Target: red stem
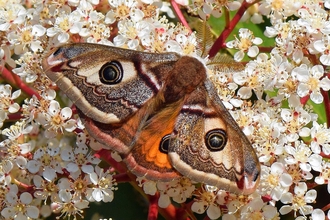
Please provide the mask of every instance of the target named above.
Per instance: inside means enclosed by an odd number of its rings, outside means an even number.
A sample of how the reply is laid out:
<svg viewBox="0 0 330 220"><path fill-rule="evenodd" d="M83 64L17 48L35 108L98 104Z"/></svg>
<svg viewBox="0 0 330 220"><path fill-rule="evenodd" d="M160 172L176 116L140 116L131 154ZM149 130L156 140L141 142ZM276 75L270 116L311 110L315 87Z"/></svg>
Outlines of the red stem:
<svg viewBox="0 0 330 220"><path fill-rule="evenodd" d="M187 219L196 220L195 214L192 211L191 207L194 202L194 200L189 201L191 202L182 203L181 206L182 206L182 210L186 211L185 212L185 216L186 215L190 217L187 217Z"/></svg>
<svg viewBox="0 0 330 220"><path fill-rule="evenodd" d="M14 74L9 70L6 68L4 68L3 67L1 76L9 83L19 88L25 93L31 97L34 95L35 96L39 99L40 99L40 95L34 90L24 83L18 75Z"/></svg>
<svg viewBox="0 0 330 220"><path fill-rule="evenodd" d="M223 31L214 43L209 52L209 57L211 58L215 56L218 52L221 49L225 47L225 41L233 30L237 24L240 20L244 13L247 9L249 7L253 4L255 4L255 2L254 2L251 4L248 3L244 0L242 3L241 7L239 9L232 20L228 23Z"/></svg>
<svg viewBox="0 0 330 220"><path fill-rule="evenodd" d="M148 216L148 220L157 220L158 216L158 204L159 194L157 194L153 196L149 196L149 205Z"/></svg>
<svg viewBox="0 0 330 220"><path fill-rule="evenodd" d="M19 186L21 189L24 189L24 192L34 192L32 191L36 188L35 187L34 185L28 185L24 183L17 180L18 179L13 179L12 182Z"/></svg>
<svg viewBox="0 0 330 220"><path fill-rule="evenodd" d="M176 14L181 23L188 29L190 33L192 32L191 29L183 15L178 4L174 1L176 0L171 0L170 2L174 10L174 11Z"/></svg>
<svg viewBox="0 0 330 220"><path fill-rule="evenodd" d="M25 93L32 97L32 96L36 96L39 100L41 98L40 94L35 91L35 90L31 88L23 82L19 76L15 74L13 74L13 76L18 87Z"/></svg>
<svg viewBox="0 0 330 220"><path fill-rule="evenodd" d="M165 219L182 220L188 220L191 218L188 218L186 214L186 210L184 209L175 207L173 204L171 204L166 208L159 208L159 211Z"/></svg>
<svg viewBox="0 0 330 220"><path fill-rule="evenodd" d="M259 50L259 53L263 52L264 53L270 53L272 49L271 47L266 47L258 46Z"/></svg>
<svg viewBox="0 0 330 220"><path fill-rule="evenodd" d="M323 159L330 159L330 155L327 155L323 152L322 152L318 155L322 156Z"/></svg>
<svg viewBox="0 0 330 220"><path fill-rule="evenodd" d="M328 92L323 90L324 89L321 89L321 93L324 99L324 102L326 117L328 128L330 125L330 101Z"/></svg>
<svg viewBox="0 0 330 220"><path fill-rule="evenodd" d="M306 104L310 97L308 94L307 96L300 98L300 102L302 105L306 105Z"/></svg>
<svg viewBox="0 0 330 220"><path fill-rule="evenodd" d="M330 203L328 204L324 207L321 209L324 211L329 210L330 208Z"/></svg>
<svg viewBox="0 0 330 220"><path fill-rule="evenodd" d="M21 119L22 119L22 117L21 112L17 112L17 113L10 114L8 115L8 119L11 121L17 121Z"/></svg>
<svg viewBox="0 0 330 220"><path fill-rule="evenodd" d="M120 162L115 161L111 156L111 151L106 149L102 149L95 153L96 156L101 158L115 169L120 173L122 173L126 174L127 172L127 170L122 166Z"/></svg>
<svg viewBox="0 0 330 220"><path fill-rule="evenodd" d="M15 85L15 78L14 80L12 72L8 70L8 69L3 66L1 67L2 69L1 75L9 84L14 85Z"/></svg>

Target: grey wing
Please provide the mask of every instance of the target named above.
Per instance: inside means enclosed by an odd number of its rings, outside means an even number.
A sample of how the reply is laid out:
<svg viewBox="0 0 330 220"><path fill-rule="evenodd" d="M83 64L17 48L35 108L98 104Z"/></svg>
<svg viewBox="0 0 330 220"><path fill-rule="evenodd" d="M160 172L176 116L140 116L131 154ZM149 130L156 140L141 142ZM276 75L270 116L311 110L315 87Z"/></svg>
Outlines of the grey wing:
<svg viewBox="0 0 330 220"><path fill-rule="evenodd" d="M155 95L162 86L167 73L173 68L174 63L178 60L180 56L174 53L157 54L140 52L102 45L80 43L82 44L71 44L60 47L50 52L43 61L43 67L48 77L57 84L57 85L86 116L102 123L118 123L126 120L136 112L149 100Z"/></svg>
<svg viewBox="0 0 330 220"><path fill-rule="evenodd" d="M177 119L170 143L169 150L169 157L174 168L178 170L181 174L190 178L198 182L202 182L231 192L247 194L253 192L259 179L260 167L257 156L248 140L222 103L215 91L213 84L207 79L204 84L199 87L188 97Z"/></svg>

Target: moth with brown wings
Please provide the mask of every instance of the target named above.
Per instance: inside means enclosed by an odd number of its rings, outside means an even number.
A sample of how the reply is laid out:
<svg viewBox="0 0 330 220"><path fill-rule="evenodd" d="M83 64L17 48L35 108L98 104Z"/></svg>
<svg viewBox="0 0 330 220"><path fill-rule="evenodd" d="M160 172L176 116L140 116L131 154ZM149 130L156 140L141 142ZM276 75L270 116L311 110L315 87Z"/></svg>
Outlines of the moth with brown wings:
<svg viewBox="0 0 330 220"><path fill-rule="evenodd" d="M148 53L95 44L80 43L66 45L53 50L43 59L43 67L48 77L69 97L79 110L82 119L90 135L108 148L118 152L123 158L131 172L138 176L143 176L150 180L159 181L170 181L181 176L186 176L194 181L216 186L221 189L238 194L250 194L254 192L260 179L260 167L256 153L248 140L222 103L218 96L213 84L207 77L207 69L201 61L193 57L187 56L181 56L175 53Z"/></svg>

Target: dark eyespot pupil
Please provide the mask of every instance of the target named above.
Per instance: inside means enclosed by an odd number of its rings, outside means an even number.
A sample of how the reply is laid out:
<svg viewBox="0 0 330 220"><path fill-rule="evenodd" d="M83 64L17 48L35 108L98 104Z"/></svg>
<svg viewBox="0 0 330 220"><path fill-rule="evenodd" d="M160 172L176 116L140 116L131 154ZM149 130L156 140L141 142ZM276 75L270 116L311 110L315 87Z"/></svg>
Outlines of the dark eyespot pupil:
<svg viewBox="0 0 330 220"><path fill-rule="evenodd" d="M214 129L209 131L208 131L206 135L205 136L205 142L206 146L209 150L213 152L217 151L221 151L225 146L227 142L227 136L226 132L222 129Z"/></svg>
<svg viewBox="0 0 330 220"><path fill-rule="evenodd" d="M62 49L61 47L57 49L53 54L55 56L56 56L62 52L63 51L63 47Z"/></svg>
<svg viewBox="0 0 330 220"><path fill-rule="evenodd" d="M170 140L170 134L166 135L162 138L162 139L159 146L159 150L163 153L167 154L168 153L168 149Z"/></svg>
<svg viewBox="0 0 330 220"><path fill-rule="evenodd" d="M254 182L257 181L257 180L259 176L259 172L255 173L253 180Z"/></svg>
<svg viewBox="0 0 330 220"><path fill-rule="evenodd" d="M111 66L106 67L103 71L103 75L104 79L106 79L108 81L113 81L117 79L118 75L118 70Z"/></svg>
<svg viewBox="0 0 330 220"><path fill-rule="evenodd" d="M99 77L101 82L108 85L112 85L121 82L123 75L123 70L121 64L117 61L112 61L107 63L102 66L99 72Z"/></svg>

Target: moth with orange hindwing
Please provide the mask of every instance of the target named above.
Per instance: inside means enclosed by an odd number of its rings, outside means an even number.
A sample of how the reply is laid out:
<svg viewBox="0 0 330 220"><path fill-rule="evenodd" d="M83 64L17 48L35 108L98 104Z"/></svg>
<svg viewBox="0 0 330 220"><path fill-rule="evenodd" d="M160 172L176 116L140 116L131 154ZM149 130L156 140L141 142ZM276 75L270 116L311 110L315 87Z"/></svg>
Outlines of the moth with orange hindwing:
<svg viewBox="0 0 330 220"><path fill-rule="evenodd" d="M184 56L174 53L148 53L95 44L80 43L66 45L53 50L43 59L43 68L48 76L68 97L77 106L80 115L90 135L108 148L117 152L121 155L131 172L138 176L143 176L149 180L162 181L168 181L185 176L197 182L202 182L236 194L250 194L254 192L260 179L260 165L256 154L249 141L223 104L218 96L213 84L207 76L207 68L199 59L189 56Z"/></svg>

